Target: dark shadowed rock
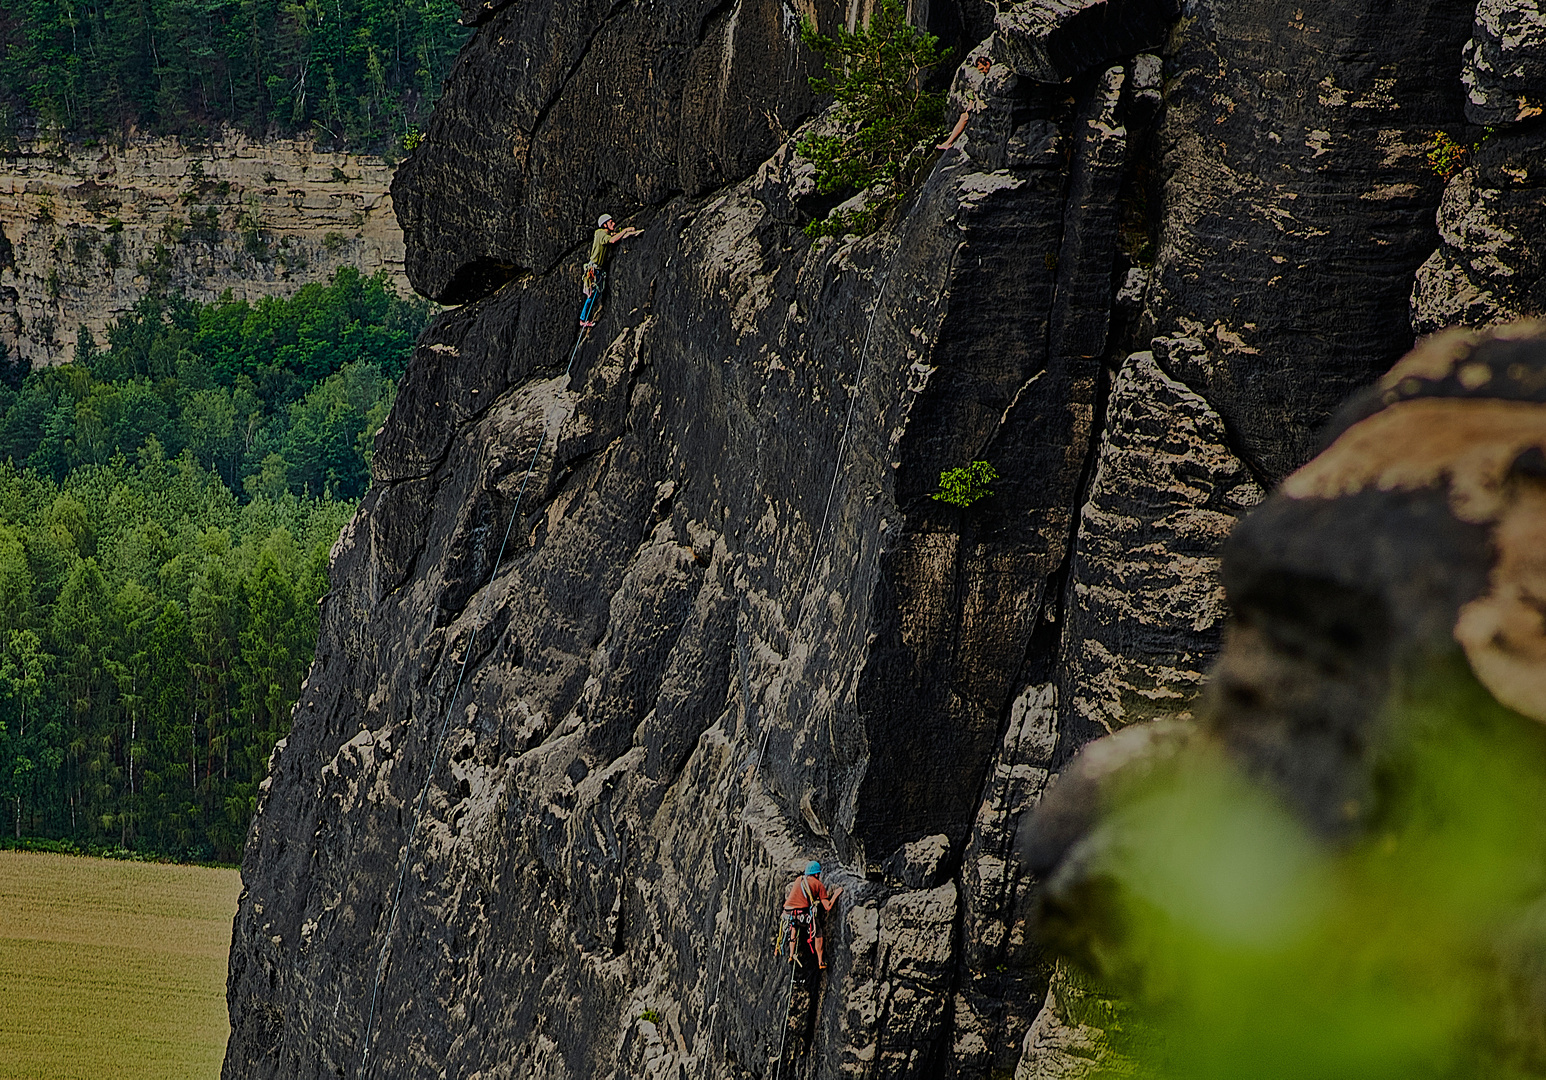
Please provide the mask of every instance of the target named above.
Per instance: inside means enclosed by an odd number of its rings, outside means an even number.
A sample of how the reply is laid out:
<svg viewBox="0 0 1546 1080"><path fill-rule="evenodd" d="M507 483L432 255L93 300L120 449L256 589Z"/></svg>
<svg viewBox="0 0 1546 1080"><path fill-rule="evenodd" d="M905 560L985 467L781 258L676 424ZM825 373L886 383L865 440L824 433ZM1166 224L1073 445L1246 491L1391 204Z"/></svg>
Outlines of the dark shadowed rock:
<svg viewBox="0 0 1546 1080"><path fill-rule="evenodd" d="M796 15L774 3L744 3L730 7L707 0L643 7L598 0L578 5L544 2L505 5L482 15L482 24L459 58L421 144L395 176L392 195L408 241L407 271L417 290L451 304L485 295L522 272L543 272L582 244L602 211L624 219L679 194L696 195L745 176L776 147L813 104L805 79L814 69L798 40ZM841 16L830 5L816 15L825 28Z"/></svg>
<svg viewBox="0 0 1546 1080"><path fill-rule="evenodd" d="M1181 10L1180 0L1025 0L999 11L992 47L995 58L1002 60L1022 76L1042 83L1057 83L1126 57L1158 47Z"/></svg>
<svg viewBox="0 0 1546 1080"><path fill-rule="evenodd" d="M1437 244L1432 217L1442 186L1425 161L1434 129L1460 126L1459 50L1470 31L1471 5L1463 0L1361 1L1311 6L1280 0L1263 5L1199 0L1177 31L1167 63L1170 80L1161 134L1164 212L1149 300L1155 355L1164 370L1204 397L1221 416L1237 453L1256 473L1274 482L1310 458L1316 431L1345 396L1386 370L1413 342L1405 302L1414 272Z"/></svg>
<svg viewBox="0 0 1546 1080"><path fill-rule="evenodd" d="M1030 1021L1045 977L1035 968L1036 949L1031 936L1029 874L1014 849L1015 831L1023 815L1038 801L1047 782L1057 741L1057 722L1052 685L1027 686L1012 702L1008 725L995 758L960 873L963 909L960 947L963 972L954 996L950 1061L957 1075L981 1076L1012 1067L1016 1055L1015 1039Z"/></svg>

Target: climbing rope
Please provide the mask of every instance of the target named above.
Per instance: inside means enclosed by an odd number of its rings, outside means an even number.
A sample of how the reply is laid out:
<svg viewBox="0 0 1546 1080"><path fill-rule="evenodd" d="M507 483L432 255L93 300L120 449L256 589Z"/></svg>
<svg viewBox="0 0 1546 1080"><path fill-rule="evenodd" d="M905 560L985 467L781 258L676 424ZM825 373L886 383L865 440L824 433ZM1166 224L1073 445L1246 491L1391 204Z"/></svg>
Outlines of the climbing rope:
<svg viewBox="0 0 1546 1080"><path fill-rule="evenodd" d="M410 856L427 798L444 746L454 708L469 665L478 631L478 619L474 621L459 668L457 679L440 726L430 767L416 803L403 853L384 938L375 967L372 993L364 1039L364 1047L357 1076L363 1078L369 1061L380 990L398 915ZM498 572L536 464L549 434L545 415L543 429L527 468L497 554L481 590L486 590ZM590 334L590 328L584 328L578 336L565 368L565 379L571 378L574 361ZM488 602L487 592L479 601L481 616Z"/></svg>
<svg viewBox="0 0 1546 1080"><path fill-rule="evenodd" d="M848 407L820 524L813 537L812 551L799 591L800 599L792 629L797 632L803 620L810 580L820 552L840 476L866 366L873 326L901 248L899 243L889 261L875 300L868 314L853 386L850 391ZM751 800L749 791L739 817L733 850L730 888L726 894L732 898L737 894L742 874L740 854ZM748 656L742 643L738 648L741 670L743 718L748 725L751 720ZM717 1002L728 951L722 938L716 933L719 943L719 960L713 994L703 997L699 1010L700 1022L702 1010L711 995ZM763 759L772 729L769 724L764 729L749 771L755 772ZM711 1013L705 1041L711 1050L719 1009ZM784 1032L787 1037L787 1015ZM780 1066L782 1062L782 1045L781 1041Z"/></svg>
<svg viewBox="0 0 1546 1080"><path fill-rule="evenodd" d="M797 631L803 619L809 584L821 547L842 467L857 402L867 362L869 344L876 314L882 301L902 245L898 243L888 264L874 303L867 319L865 335L861 347L860 358L850 396L848 409L820 525L813 541L811 556L800 589L800 603L793 628Z"/></svg>
<svg viewBox="0 0 1546 1080"><path fill-rule="evenodd" d="M783 1019L779 1052L772 1080L779 1080L783 1062L789 1026L789 1013L792 1002L792 992L798 964L791 962L789 986L786 992L786 1002L783 1012Z"/></svg>

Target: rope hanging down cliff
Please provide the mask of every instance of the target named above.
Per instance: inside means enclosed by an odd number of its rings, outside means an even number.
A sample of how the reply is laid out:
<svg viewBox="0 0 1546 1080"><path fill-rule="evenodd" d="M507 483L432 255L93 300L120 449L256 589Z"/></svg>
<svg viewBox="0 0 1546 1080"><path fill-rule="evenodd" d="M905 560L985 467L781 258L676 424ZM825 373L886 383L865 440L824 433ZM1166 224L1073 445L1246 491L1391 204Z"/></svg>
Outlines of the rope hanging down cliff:
<svg viewBox="0 0 1546 1080"><path fill-rule="evenodd" d="M433 779L437 770L452 716L472 655L483 610L479 611L480 618L474 620L459 668L456 682L448 701L436 740L430 766L416 802L402 856L382 945L375 966L371 999L357 1076L363 1078L369 1062L380 991L402 897L410 855ZM487 589L498 572L539 456L547 441L548 425L544 416L543 429L524 475L497 554L481 589L480 609L485 609L488 601ZM565 370L566 385L571 376L575 360L595 324L595 314L603 281L598 282L588 276L587 290L579 334L569 356ZM639 232L636 228L618 232L610 216L605 216L598 232L607 234L606 239L599 239L592 245L610 244Z"/></svg>
<svg viewBox="0 0 1546 1080"><path fill-rule="evenodd" d="M867 318L853 384L850 390L848 407L820 524L813 537L812 549L798 593L799 601L793 626L796 632L803 621L810 581L819 557L844 460L867 363L873 326L901 248L899 243L892 254ZM733 898L737 894L743 870L740 854L751 800L749 792L743 803L733 846L730 887L726 894ZM743 643L738 643L741 672L743 723L750 724L751 710L747 652ZM699 1003L700 1024L703 1006L712 997L717 1002L722 985L727 952L722 935L715 934L719 941L719 956L713 994L705 996ZM772 729L769 724L764 729L749 771L754 772L760 768ZM714 1031L720 1009L710 1014L705 1042L712 1049ZM781 1068L784 1046L781 1038L778 1064L775 1069ZM787 999L792 1001L793 971Z"/></svg>

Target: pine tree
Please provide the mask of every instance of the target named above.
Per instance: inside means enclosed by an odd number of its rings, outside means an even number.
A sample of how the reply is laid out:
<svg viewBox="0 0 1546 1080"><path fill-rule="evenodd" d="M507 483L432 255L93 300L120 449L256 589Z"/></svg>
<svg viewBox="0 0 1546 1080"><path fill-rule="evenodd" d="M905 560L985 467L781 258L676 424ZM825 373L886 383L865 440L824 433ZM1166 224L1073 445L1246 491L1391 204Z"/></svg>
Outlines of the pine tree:
<svg viewBox="0 0 1546 1080"><path fill-rule="evenodd" d="M943 118L944 94L927 89L924 74L946 56L936 37L909 24L899 0L880 0L868 23L851 32L840 26L834 36L821 35L809 20L802 23L801 34L805 45L825 57L828 77L809 80L816 94L833 96L839 118L847 129L836 135L808 135L797 149L814 163L819 192L880 190L862 214L835 212L806 226L812 236L871 231L886 208L898 202L909 176L929 157Z"/></svg>

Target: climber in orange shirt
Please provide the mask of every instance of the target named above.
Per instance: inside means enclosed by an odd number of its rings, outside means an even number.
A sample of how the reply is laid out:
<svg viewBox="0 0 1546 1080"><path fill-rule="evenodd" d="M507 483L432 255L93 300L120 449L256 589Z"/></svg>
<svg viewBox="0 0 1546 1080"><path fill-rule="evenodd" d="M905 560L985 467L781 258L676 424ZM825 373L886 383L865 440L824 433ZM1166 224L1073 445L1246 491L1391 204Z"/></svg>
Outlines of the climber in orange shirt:
<svg viewBox="0 0 1546 1080"><path fill-rule="evenodd" d="M819 968L826 969L822 920L814 907L819 901L822 913L829 912L843 890L840 885L829 894L821 880L822 869L819 862L811 861L805 872L792 886L784 907L785 918L795 926L803 926L814 948ZM790 961L795 961L798 929L789 937Z"/></svg>

